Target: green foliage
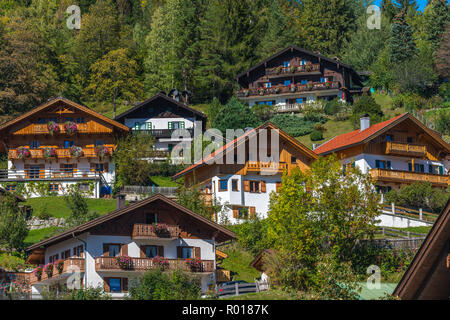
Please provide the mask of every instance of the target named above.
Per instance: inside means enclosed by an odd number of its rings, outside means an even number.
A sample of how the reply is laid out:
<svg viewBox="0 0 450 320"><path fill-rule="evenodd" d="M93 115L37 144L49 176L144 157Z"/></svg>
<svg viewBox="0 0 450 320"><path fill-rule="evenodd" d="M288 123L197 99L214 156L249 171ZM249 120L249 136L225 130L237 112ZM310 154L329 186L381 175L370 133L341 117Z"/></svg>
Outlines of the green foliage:
<svg viewBox="0 0 450 320"><path fill-rule="evenodd" d="M251 107L251 111L258 117L260 121L265 122L267 121L275 115L277 110L277 106L275 105L259 104L255 104Z"/></svg>
<svg viewBox="0 0 450 320"><path fill-rule="evenodd" d="M393 23L391 29L391 39L389 44L390 52L390 61L395 64L403 62L409 59L415 55L417 49L414 42L413 37L413 31L406 21L405 16L405 12L399 14L394 18Z"/></svg>
<svg viewBox="0 0 450 320"><path fill-rule="evenodd" d="M449 82L445 82L441 84L439 88L439 95L446 101L450 101L450 84Z"/></svg>
<svg viewBox="0 0 450 320"><path fill-rule="evenodd" d="M323 133L321 131L315 130L311 132L310 137L311 141L318 141L323 139Z"/></svg>
<svg viewBox="0 0 450 320"><path fill-rule="evenodd" d="M25 266L25 260L19 257L9 254L3 253L1 254L0 255L0 268L5 270L14 271L18 271L24 268Z"/></svg>
<svg viewBox="0 0 450 320"><path fill-rule="evenodd" d="M0 244L6 248L10 254L15 250L19 250L23 248L24 240L28 234L28 230L24 211L20 209L16 198L10 195L4 195L4 196L0 204Z"/></svg>
<svg viewBox="0 0 450 320"><path fill-rule="evenodd" d="M303 173L299 170L293 170L290 176L282 176L282 186L278 194L272 194L268 218L268 229L269 241L273 241L273 247L280 256L283 266L277 277L283 286L305 291L318 291L325 290L324 286L332 285L325 293L331 295L334 289L340 297L343 293L342 285L345 281L346 293L351 296L354 288L348 269L340 270L350 259L352 251L359 239L372 235L375 229L375 221L380 211L379 197L374 193L374 186L370 176L361 174L357 168L351 168L344 173L340 162L335 155L325 158L321 158L312 164L311 170ZM327 283L327 278L322 276L320 271L324 268L335 277L333 283ZM326 263L323 267L319 267L320 263Z"/></svg>
<svg viewBox="0 0 450 320"><path fill-rule="evenodd" d="M431 0L428 4L424 11L424 27L426 36L425 39L433 44L434 48L438 48L441 38L446 26L450 20L450 13L447 2L446 0Z"/></svg>
<svg viewBox="0 0 450 320"><path fill-rule="evenodd" d="M133 300L198 300L201 296L201 288L199 279L194 277L194 276L180 270L176 270L169 273L163 272L159 269L147 271L141 278L130 280L129 298Z"/></svg>
<svg viewBox="0 0 450 320"><path fill-rule="evenodd" d="M41 208L40 206L40 210L37 212L36 217L43 220L47 220L48 219L52 216L48 209L48 204L46 203L45 202Z"/></svg>
<svg viewBox="0 0 450 320"><path fill-rule="evenodd" d="M77 290L73 290L69 293L61 298L64 300L111 300L111 295L105 292L103 288L101 287L89 287L87 288L82 288Z"/></svg>
<svg viewBox="0 0 450 320"><path fill-rule="evenodd" d="M75 189L68 193L65 197L65 201L71 212L69 217L68 217L67 221L70 226L76 226L94 219L100 215L96 212L92 212L88 211L88 207L87 202L79 190Z"/></svg>
<svg viewBox="0 0 450 320"><path fill-rule="evenodd" d="M446 110L442 110L437 113L437 118L435 123L436 127L436 130L446 135L450 135L450 109L444 109Z"/></svg>
<svg viewBox="0 0 450 320"><path fill-rule="evenodd" d="M393 189L386 194L385 198L387 203L392 203L393 201L396 205L409 207L422 208L426 210L430 210L437 213L441 212L445 206L450 196L449 192L447 190L443 190L432 188L431 182L416 182L410 185L402 187L398 191Z"/></svg>
<svg viewBox="0 0 450 320"><path fill-rule="evenodd" d="M233 225L233 231L237 234L238 243L246 250L255 256L264 249L272 247L267 238L267 221L258 217L256 214L255 217L251 217L240 224Z"/></svg>
<svg viewBox="0 0 450 320"><path fill-rule="evenodd" d="M304 117L300 117L295 115L283 114L278 114L270 119L271 122L289 134L295 137L302 136L311 133L314 129L314 125L317 123L325 123L327 119L322 116L315 114L311 114Z"/></svg>
<svg viewBox="0 0 450 320"><path fill-rule="evenodd" d="M328 115L334 115L338 113L342 108L343 104L339 101L339 98L336 98L330 101L326 104L324 109L324 113Z"/></svg>
<svg viewBox="0 0 450 320"><path fill-rule="evenodd" d="M393 72L395 82L400 92L416 92L424 94L428 91L427 89L432 86L433 83L436 79L433 69L433 65L425 63L423 58L418 57L414 57L405 60L396 64L395 64Z"/></svg>
<svg viewBox="0 0 450 320"><path fill-rule="evenodd" d="M234 243L225 247L220 247L220 250L222 250L229 256L220 263L221 267L227 270L230 270L231 279L235 281L239 280L243 280L249 282L254 282L254 278L255 279L260 277L260 272L253 268L250 264L255 257L247 251L241 247L239 243Z"/></svg>
<svg viewBox="0 0 450 320"><path fill-rule="evenodd" d="M352 113L351 120L353 123L355 129L360 128L360 119L362 115L367 113L370 117L370 121L371 125L372 125L381 121L383 116L384 115L380 105L376 103L375 99L371 96L364 94L358 101L354 103Z"/></svg>

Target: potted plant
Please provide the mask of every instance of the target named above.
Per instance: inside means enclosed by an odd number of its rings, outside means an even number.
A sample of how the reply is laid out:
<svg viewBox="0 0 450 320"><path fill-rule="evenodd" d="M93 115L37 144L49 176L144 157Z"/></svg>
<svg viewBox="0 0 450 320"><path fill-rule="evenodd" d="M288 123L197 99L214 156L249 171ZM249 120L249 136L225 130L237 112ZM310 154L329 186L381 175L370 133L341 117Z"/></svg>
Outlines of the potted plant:
<svg viewBox="0 0 450 320"><path fill-rule="evenodd" d="M166 269L169 265L169 260L163 257L157 256L153 258L152 259L152 264L155 266L161 267L162 269Z"/></svg>
<svg viewBox="0 0 450 320"><path fill-rule="evenodd" d="M200 271L202 267L202 263L200 259L198 258L190 258L186 259L186 264L190 269L190 270L194 272L196 271Z"/></svg>
<svg viewBox="0 0 450 320"><path fill-rule="evenodd" d="M53 135L54 134L59 132L60 130L59 126L56 122L52 121L49 121L47 124L47 128L49 133Z"/></svg>
<svg viewBox="0 0 450 320"><path fill-rule="evenodd" d="M151 226L151 230L156 234L167 233L168 231L168 226L167 224L159 223L153 223Z"/></svg>
<svg viewBox="0 0 450 320"><path fill-rule="evenodd" d="M44 147L44 157L47 158L52 158L57 156L57 152L55 148L46 147L45 149Z"/></svg>
<svg viewBox="0 0 450 320"><path fill-rule="evenodd" d="M53 273L53 269L54 267L53 263L49 263L44 266L43 271L47 274L48 278L52 277Z"/></svg>
<svg viewBox="0 0 450 320"><path fill-rule="evenodd" d="M74 157L78 158L83 156L83 151L81 147L77 146L74 146L70 147L70 153L72 157Z"/></svg>
<svg viewBox="0 0 450 320"><path fill-rule="evenodd" d="M311 64L307 64L305 67L306 71L308 72L312 71L313 67Z"/></svg>
<svg viewBox="0 0 450 320"><path fill-rule="evenodd" d="M74 122L68 121L64 123L64 128L67 134L71 135L77 132L78 132L78 127L76 123Z"/></svg>
<svg viewBox="0 0 450 320"><path fill-rule="evenodd" d="M291 66L290 69L291 73L295 73L297 68L296 66Z"/></svg>
<svg viewBox="0 0 450 320"><path fill-rule="evenodd" d="M261 96L264 95L265 91L264 88L260 87L258 89L259 96L260 94Z"/></svg>
<svg viewBox="0 0 450 320"><path fill-rule="evenodd" d="M55 266L59 274L61 274L63 272L64 266L64 260L61 259L55 262Z"/></svg>
<svg viewBox="0 0 450 320"><path fill-rule="evenodd" d="M308 90L311 90L313 88L313 84L310 82L308 82L306 86Z"/></svg>
<svg viewBox="0 0 450 320"><path fill-rule="evenodd" d="M29 149L24 147L20 147L16 150L17 153L17 157L20 159L29 158L31 155L31 153Z"/></svg>
<svg viewBox="0 0 450 320"><path fill-rule="evenodd" d="M38 281L40 281L42 276L43 271L43 267L41 266L36 267L33 271L33 274L37 277Z"/></svg>
<svg viewBox="0 0 450 320"><path fill-rule="evenodd" d="M274 93L278 94L279 92L280 94L281 89L279 87L275 87L274 89Z"/></svg>
<svg viewBox="0 0 450 320"><path fill-rule="evenodd" d="M328 90L329 89L331 85L332 84L328 81L325 82L325 86Z"/></svg>
<svg viewBox="0 0 450 320"><path fill-rule="evenodd" d="M115 257L115 259L117 263L121 269L130 269L132 264L131 258L130 257L125 255L126 256L119 256Z"/></svg>
<svg viewBox="0 0 450 320"><path fill-rule="evenodd" d="M291 83L288 87L291 92L295 92L296 90L295 84Z"/></svg>
<svg viewBox="0 0 450 320"><path fill-rule="evenodd" d="M98 158L102 159L103 158L111 155L110 149L108 147L101 145L100 146L96 146L94 151Z"/></svg>

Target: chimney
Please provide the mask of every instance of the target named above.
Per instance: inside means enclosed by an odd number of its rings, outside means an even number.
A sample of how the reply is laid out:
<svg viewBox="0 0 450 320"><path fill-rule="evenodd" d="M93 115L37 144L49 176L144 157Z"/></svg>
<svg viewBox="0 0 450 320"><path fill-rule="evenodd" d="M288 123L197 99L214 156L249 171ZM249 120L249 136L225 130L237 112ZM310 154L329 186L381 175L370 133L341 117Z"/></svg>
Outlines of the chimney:
<svg viewBox="0 0 450 320"><path fill-rule="evenodd" d="M369 128L370 126L370 119L369 114L365 113L367 114L363 114L360 119L360 131L363 131Z"/></svg>
<svg viewBox="0 0 450 320"><path fill-rule="evenodd" d="M312 150L314 150L320 146L322 144L318 144L314 143L312 145Z"/></svg>
<svg viewBox="0 0 450 320"><path fill-rule="evenodd" d="M125 194L118 194L116 198L116 208L117 210L122 209L125 207Z"/></svg>

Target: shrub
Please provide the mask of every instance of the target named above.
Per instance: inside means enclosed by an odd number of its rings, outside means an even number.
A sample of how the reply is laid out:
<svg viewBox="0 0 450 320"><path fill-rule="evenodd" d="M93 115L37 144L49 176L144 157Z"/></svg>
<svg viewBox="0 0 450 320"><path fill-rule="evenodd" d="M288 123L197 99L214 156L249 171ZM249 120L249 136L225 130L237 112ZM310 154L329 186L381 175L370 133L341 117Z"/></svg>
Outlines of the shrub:
<svg viewBox="0 0 450 320"><path fill-rule="evenodd" d="M380 105L376 103L375 99L373 97L366 94L363 94L361 98L356 102L355 102L353 106L352 115L351 119L355 129L358 129L360 126L360 119L362 115L367 113L370 117L371 125L372 125L381 121L384 114L383 113Z"/></svg>
<svg viewBox="0 0 450 320"><path fill-rule="evenodd" d="M436 130L443 134L448 135L450 135L450 109L444 109L446 110L441 110L437 113L436 122L435 120Z"/></svg>
<svg viewBox="0 0 450 320"><path fill-rule="evenodd" d="M6 270L17 271L25 267L25 261L19 257L18 257L4 253L0 255L0 268Z"/></svg>
<svg viewBox="0 0 450 320"><path fill-rule="evenodd" d="M407 111L410 112L423 109L426 106L427 100L418 94L408 94L404 96L404 105Z"/></svg>
<svg viewBox="0 0 450 320"><path fill-rule="evenodd" d="M304 117L300 117L295 115L281 114L274 116L270 121L283 130L289 134L295 137L302 136L311 133L314 129L314 125L319 122L322 123L326 122L326 118L316 113L311 113Z"/></svg>
<svg viewBox="0 0 450 320"><path fill-rule="evenodd" d="M318 141L323 139L323 135L321 131L315 130L311 132L310 137L311 141Z"/></svg>
<svg viewBox="0 0 450 320"><path fill-rule="evenodd" d="M341 109L342 108L342 104L339 100L339 98L336 98L330 101L326 104L324 109L324 113L328 115L334 115L338 113Z"/></svg>
<svg viewBox="0 0 450 320"><path fill-rule="evenodd" d="M256 215L241 223L242 224L233 225L233 230L237 236L238 242L244 249L248 251L254 256L255 256L264 249L271 247L269 242L268 244L267 233L267 220L261 219Z"/></svg>
<svg viewBox="0 0 450 320"><path fill-rule="evenodd" d="M439 88L439 94L445 101L449 101L450 99L450 84L449 82L445 82L441 84Z"/></svg>
<svg viewBox="0 0 450 320"><path fill-rule="evenodd" d="M251 107L252 112L262 121L264 122L268 120L276 114L276 109L277 109L276 105L258 104L256 104Z"/></svg>
<svg viewBox="0 0 450 320"><path fill-rule="evenodd" d="M52 216L49 212L47 207L47 203L45 201L43 205L37 213L36 216L39 219L43 220L47 220L51 218Z"/></svg>

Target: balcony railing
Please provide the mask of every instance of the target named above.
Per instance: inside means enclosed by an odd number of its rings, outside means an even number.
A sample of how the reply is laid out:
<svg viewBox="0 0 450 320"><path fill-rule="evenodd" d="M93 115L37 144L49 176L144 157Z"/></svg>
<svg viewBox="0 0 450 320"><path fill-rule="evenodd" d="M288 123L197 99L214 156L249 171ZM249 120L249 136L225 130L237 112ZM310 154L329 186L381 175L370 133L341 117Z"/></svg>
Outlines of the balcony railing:
<svg viewBox="0 0 450 320"><path fill-rule="evenodd" d="M175 239L179 237L180 233L180 228L177 226L168 225L168 230L163 232L154 232L152 224L134 224L133 229L132 235L132 239Z"/></svg>
<svg viewBox="0 0 450 320"><path fill-rule="evenodd" d="M43 270L41 277L37 277L34 273L30 273L30 284L32 284L44 281L48 282L50 280L59 280L62 276L66 276L74 272L85 272L85 262L84 258L69 258L64 260L63 268L61 274L55 266L53 266L53 271L51 277L45 272Z"/></svg>
<svg viewBox="0 0 450 320"><path fill-rule="evenodd" d="M247 89L243 89L236 92L236 96L242 98L253 96L268 96L282 94L294 94L298 92L303 92L323 90L332 90L340 88L340 83L336 81L331 82L330 81L326 82L311 82L307 84L292 84L288 86L280 85L269 88Z"/></svg>
<svg viewBox="0 0 450 320"><path fill-rule="evenodd" d="M45 157L45 147L41 147L38 149L29 149L30 153L30 156L25 158L20 158L17 149L10 149L8 152L8 160L29 159L52 159L59 158L57 159L78 158L73 156L72 156L69 148L54 148L56 151L56 157ZM95 147L87 147L82 149L83 153L79 158L96 158L99 156L95 152ZM110 151L111 156L114 151L115 147L114 145L105 145Z"/></svg>
<svg viewBox="0 0 450 320"><path fill-rule="evenodd" d="M92 170L80 170L75 168L73 169L62 170L44 169L34 169L14 170L0 169L0 180L6 181L21 180L38 180L61 179L95 179L101 179L102 173L98 171Z"/></svg>
<svg viewBox="0 0 450 320"><path fill-rule="evenodd" d="M33 124L32 133L35 134L49 134L49 130L48 129L47 124ZM78 123L77 126L77 132L80 133L85 133L89 132L88 125L87 123ZM66 132L64 125L65 124L58 124L59 128L59 133L65 134Z"/></svg>
<svg viewBox="0 0 450 320"><path fill-rule="evenodd" d="M266 162L268 163L260 162L253 162L249 161L246 166L247 172L275 172L280 173L287 169L287 164L285 163L277 162L279 163L273 162Z"/></svg>
<svg viewBox="0 0 450 320"><path fill-rule="evenodd" d="M130 258L131 262L129 266L123 269L117 262L116 257L97 257L95 260L95 267L96 271L133 271L144 272L151 269L160 268L161 266L160 264L156 263L150 258ZM215 264L214 260L201 260L201 264L200 268L192 269L187 264L185 259L167 259L168 265L162 268L165 270L171 270L180 269L185 271L198 272L214 272Z"/></svg>
<svg viewBox="0 0 450 320"><path fill-rule="evenodd" d="M422 182L426 181L439 186L448 186L450 181L448 175L443 175L417 172L403 171L376 168L369 171L373 179L377 180L386 181L402 182L409 183L418 182Z"/></svg>
<svg viewBox="0 0 450 320"><path fill-rule="evenodd" d="M284 76L300 74L316 72L320 72L320 64L309 64L305 65L288 67L282 67L266 68L266 75L269 76Z"/></svg>
<svg viewBox="0 0 450 320"><path fill-rule="evenodd" d="M425 156L427 153L427 149L426 145L408 143L398 142L387 141L386 144L386 154L410 155L413 156Z"/></svg>
<svg viewBox="0 0 450 320"><path fill-rule="evenodd" d="M157 138L171 138L173 133L177 130L180 130L182 134L187 135L189 135L189 137L193 137L194 131L194 129L143 129L132 129L132 133L136 135L139 134L145 134L153 136Z"/></svg>

